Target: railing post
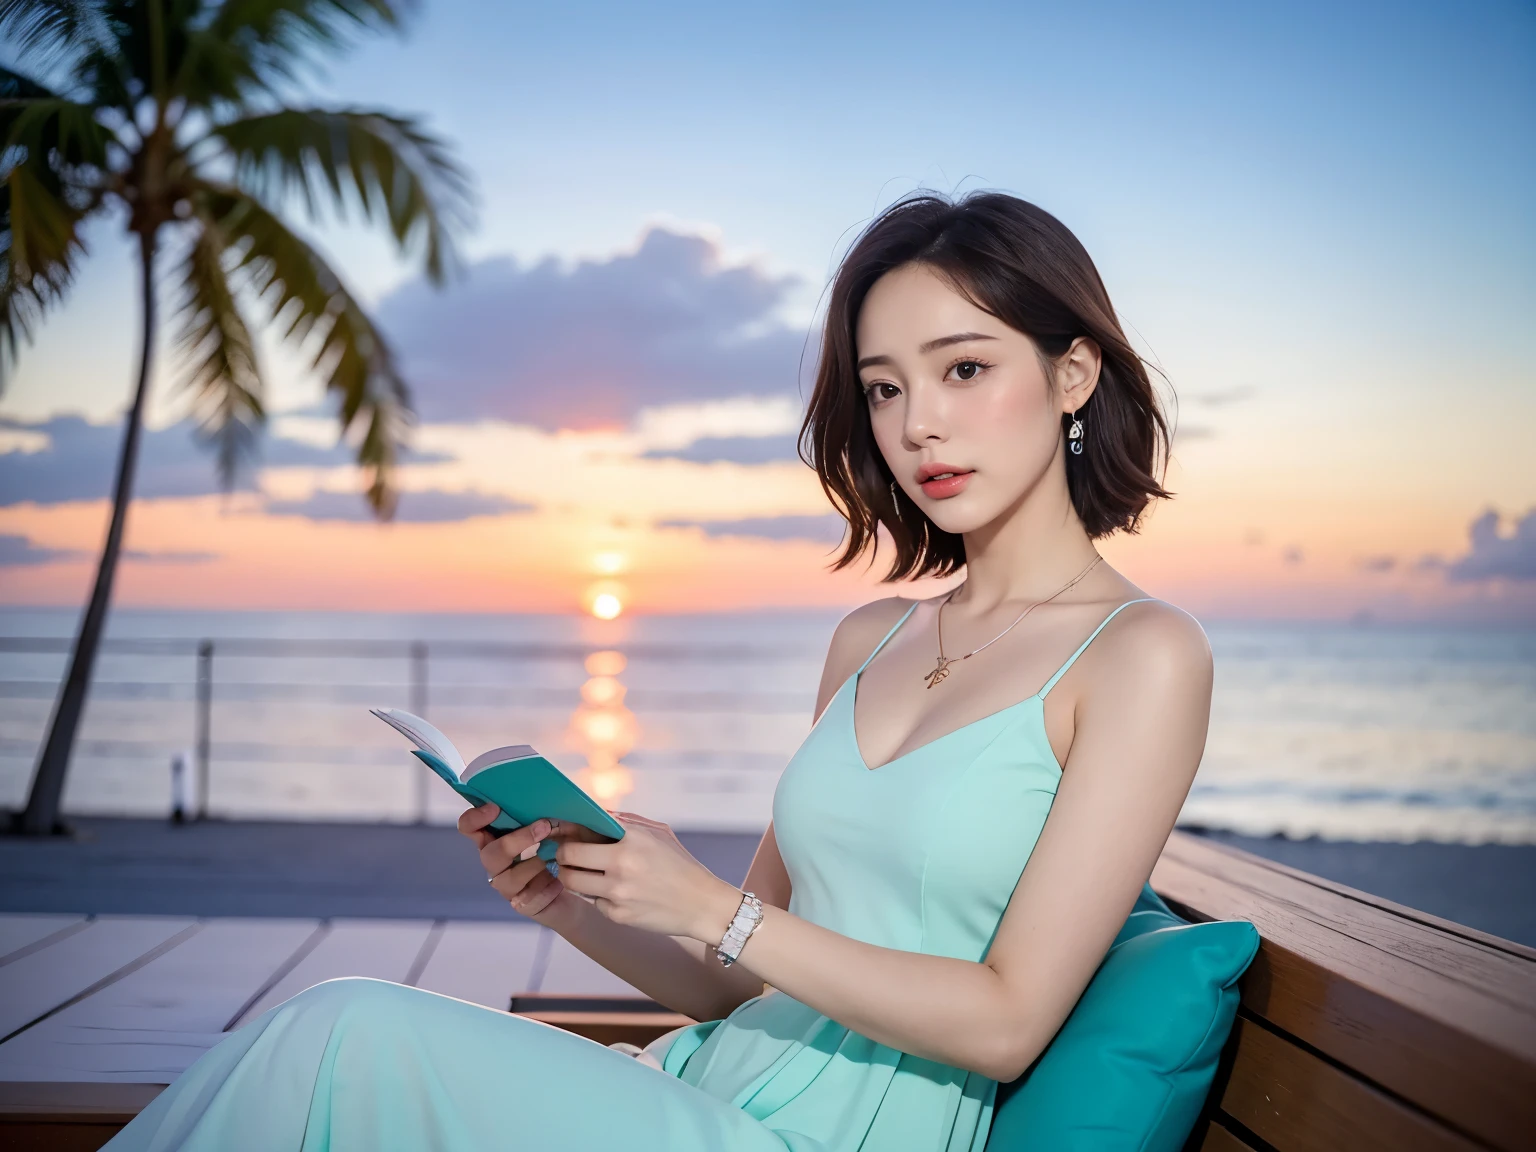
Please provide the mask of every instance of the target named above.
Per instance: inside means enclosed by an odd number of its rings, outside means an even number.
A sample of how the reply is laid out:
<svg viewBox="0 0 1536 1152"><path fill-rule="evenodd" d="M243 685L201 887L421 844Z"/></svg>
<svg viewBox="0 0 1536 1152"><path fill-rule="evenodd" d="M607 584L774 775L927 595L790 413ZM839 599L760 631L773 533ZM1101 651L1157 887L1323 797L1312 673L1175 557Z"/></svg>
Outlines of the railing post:
<svg viewBox="0 0 1536 1152"><path fill-rule="evenodd" d="M410 646L410 711L425 720L428 706L428 647L423 641L413 641ZM426 824L428 805L428 772L418 770L412 773L415 780L416 824Z"/></svg>
<svg viewBox="0 0 1536 1152"><path fill-rule="evenodd" d="M208 817L211 741L211 718L213 642L208 638L199 643L197 658L196 719L195 751L198 775L197 819L204 820Z"/></svg>

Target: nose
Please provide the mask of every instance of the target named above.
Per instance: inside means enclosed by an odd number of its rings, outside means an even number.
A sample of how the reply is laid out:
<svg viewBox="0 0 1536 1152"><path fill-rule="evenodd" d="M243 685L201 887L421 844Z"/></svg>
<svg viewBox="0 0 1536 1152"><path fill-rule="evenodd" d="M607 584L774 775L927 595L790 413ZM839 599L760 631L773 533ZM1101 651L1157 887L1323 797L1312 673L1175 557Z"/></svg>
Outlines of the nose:
<svg viewBox="0 0 1536 1152"><path fill-rule="evenodd" d="M941 443L948 439L948 416L946 398L941 388L934 387L924 382L918 382L909 388L904 415L903 435L909 446L916 448Z"/></svg>

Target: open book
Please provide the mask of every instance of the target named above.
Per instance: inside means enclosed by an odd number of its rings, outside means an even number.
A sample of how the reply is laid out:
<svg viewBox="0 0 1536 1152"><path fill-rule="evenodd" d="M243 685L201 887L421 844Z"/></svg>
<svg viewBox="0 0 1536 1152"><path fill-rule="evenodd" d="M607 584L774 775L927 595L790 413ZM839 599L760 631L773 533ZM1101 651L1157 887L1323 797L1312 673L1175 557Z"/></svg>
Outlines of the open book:
<svg viewBox="0 0 1536 1152"><path fill-rule="evenodd" d="M502 811L488 829L500 835L545 817L580 824L614 841L623 837L625 829L595 800L531 746L518 745L492 749L467 764L449 739L426 720L397 708L374 708L369 711L406 736L416 747L413 753L473 806L494 802ZM548 838L539 845L538 856L552 862L558 842Z"/></svg>

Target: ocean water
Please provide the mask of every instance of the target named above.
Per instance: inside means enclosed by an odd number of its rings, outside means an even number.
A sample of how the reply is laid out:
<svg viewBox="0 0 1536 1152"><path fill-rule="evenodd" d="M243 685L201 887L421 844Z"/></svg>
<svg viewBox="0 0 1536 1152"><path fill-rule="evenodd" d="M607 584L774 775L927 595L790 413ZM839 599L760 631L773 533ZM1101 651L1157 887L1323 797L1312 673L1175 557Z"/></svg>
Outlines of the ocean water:
<svg viewBox="0 0 1536 1152"><path fill-rule="evenodd" d="M463 805L407 755L403 739L367 713L368 706L420 707L470 757L496 745L530 742L615 807L650 815L680 828L758 830L766 825L777 777L809 726L820 665L837 614L796 612L637 618L606 623L575 617L249 612L121 612L113 616L65 796L67 811L161 815L171 806L171 760L179 752L195 759L198 732L197 641L212 638L206 803L211 814L229 817L452 821ZM1216 656L1216 688L1208 749L1180 822L1248 833L1364 840L1536 843L1536 630L1213 622L1206 625ZM65 660L20 638L67 639L76 623L73 611L0 609L0 807L22 803Z"/></svg>

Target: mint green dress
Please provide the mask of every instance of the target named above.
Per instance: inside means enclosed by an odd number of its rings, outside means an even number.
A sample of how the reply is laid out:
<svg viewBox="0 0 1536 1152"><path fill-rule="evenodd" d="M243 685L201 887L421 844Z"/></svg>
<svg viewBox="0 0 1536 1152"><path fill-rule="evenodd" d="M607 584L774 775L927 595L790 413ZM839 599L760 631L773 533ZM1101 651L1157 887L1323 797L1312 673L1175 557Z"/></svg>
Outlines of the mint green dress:
<svg viewBox="0 0 1536 1152"><path fill-rule="evenodd" d="M983 1152L998 1084L990 1078L878 1044L778 990L749 999L724 1019L692 1025L671 1042L660 1072L626 1054L535 1021L419 990L371 979L325 981L272 1008L210 1049L106 1146L114 1152L183 1149L216 1152L393 1152L551 1149L668 1152ZM911 614L910 608L835 696L783 773L772 804L776 840L792 882L791 913L859 940L889 948L982 961L1045 821L1061 772L1044 732L1043 699L1123 604L1099 626L1038 693L870 770L853 733L854 697L861 672Z"/></svg>

